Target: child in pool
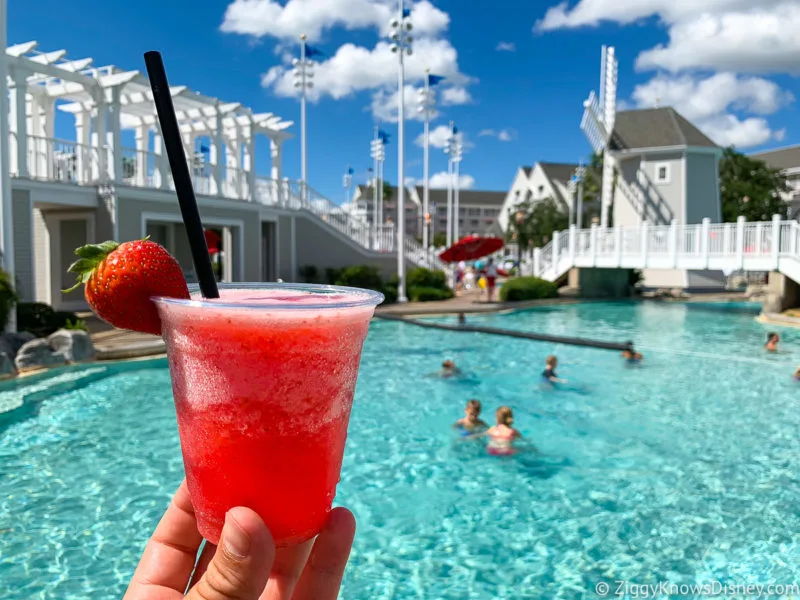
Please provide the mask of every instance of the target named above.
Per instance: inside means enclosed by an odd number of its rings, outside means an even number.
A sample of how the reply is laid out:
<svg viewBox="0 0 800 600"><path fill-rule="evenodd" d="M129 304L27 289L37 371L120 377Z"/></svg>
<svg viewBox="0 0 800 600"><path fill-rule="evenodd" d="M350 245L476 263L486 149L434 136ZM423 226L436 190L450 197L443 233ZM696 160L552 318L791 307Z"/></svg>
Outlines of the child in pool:
<svg viewBox="0 0 800 600"><path fill-rule="evenodd" d="M542 378L548 382L553 383L567 383L567 380L559 379L555 371L558 363L557 357L554 355L549 355L546 359L545 364L545 368L542 374Z"/></svg>
<svg viewBox="0 0 800 600"><path fill-rule="evenodd" d="M456 365L453 361L448 359L443 362L441 371L439 373L440 378L451 378L460 376L462 373L460 369Z"/></svg>
<svg viewBox="0 0 800 600"><path fill-rule="evenodd" d="M481 432L487 429L489 425L479 418L482 407L480 400L472 399L467 402L465 410L465 416L454 423L453 427L461 432L462 435L465 436Z"/></svg>
<svg viewBox="0 0 800 600"><path fill-rule="evenodd" d="M622 356L627 362L632 363L637 363L644 359L641 353L635 351L634 347L633 342L630 341L626 343L625 348L622 352Z"/></svg>
<svg viewBox="0 0 800 600"><path fill-rule="evenodd" d="M513 421L513 413L511 408L507 406L502 406L496 410L496 425L488 429L485 433L490 439L486 449L489 454L494 456L511 455L517 452L513 446L514 441L522 438L520 432L512 427Z"/></svg>
<svg viewBox="0 0 800 600"><path fill-rule="evenodd" d="M767 340L764 347L765 347L766 351L774 353L778 351L778 343L781 339L777 333L772 332L767 334Z"/></svg>

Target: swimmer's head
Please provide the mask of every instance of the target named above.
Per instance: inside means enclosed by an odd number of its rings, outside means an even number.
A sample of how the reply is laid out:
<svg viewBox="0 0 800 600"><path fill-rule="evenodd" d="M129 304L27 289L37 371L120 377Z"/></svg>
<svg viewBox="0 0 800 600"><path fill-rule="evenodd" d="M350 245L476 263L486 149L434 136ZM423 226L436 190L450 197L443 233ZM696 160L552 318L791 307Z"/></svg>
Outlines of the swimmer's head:
<svg viewBox="0 0 800 600"><path fill-rule="evenodd" d="M481 401L474 399L472 399L467 402L465 410L465 415L477 417L480 413L482 408Z"/></svg>
<svg viewBox="0 0 800 600"><path fill-rule="evenodd" d="M767 334L767 342L778 342L780 339L778 334L774 332L771 332Z"/></svg>
<svg viewBox="0 0 800 600"><path fill-rule="evenodd" d="M624 351L629 352L633 352L634 350L634 343L631 341L627 341L624 346Z"/></svg>
<svg viewBox="0 0 800 600"><path fill-rule="evenodd" d="M553 367L557 366L558 362L557 357L554 355L548 355L545 361L547 367Z"/></svg>
<svg viewBox="0 0 800 600"><path fill-rule="evenodd" d="M498 425L505 425L509 427L513 424L513 413L511 408L507 406L502 406L496 410L496 421Z"/></svg>
<svg viewBox="0 0 800 600"><path fill-rule="evenodd" d="M447 359L449 360L445 360L442 364L442 368L446 370L451 370L455 368L455 364L454 361Z"/></svg>

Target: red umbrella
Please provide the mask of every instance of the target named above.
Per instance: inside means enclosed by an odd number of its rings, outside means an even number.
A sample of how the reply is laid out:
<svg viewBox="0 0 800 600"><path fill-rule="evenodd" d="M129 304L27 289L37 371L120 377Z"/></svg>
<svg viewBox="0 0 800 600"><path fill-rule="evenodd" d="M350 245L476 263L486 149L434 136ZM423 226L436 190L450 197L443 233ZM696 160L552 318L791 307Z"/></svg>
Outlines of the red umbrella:
<svg viewBox="0 0 800 600"><path fill-rule="evenodd" d="M451 263L463 261L472 261L493 254L502 248L504 244L503 239L498 237L488 237L468 236L463 238L448 248L439 255L440 259L445 262Z"/></svg>
<svg viewBox="0 0 800 600"><path fill-rule="evenodd" d="M221 237L214 231L207 228L204 232L206 242L208 249L209 254L218 254L220 251L219 245L220 247Z"/></svg>

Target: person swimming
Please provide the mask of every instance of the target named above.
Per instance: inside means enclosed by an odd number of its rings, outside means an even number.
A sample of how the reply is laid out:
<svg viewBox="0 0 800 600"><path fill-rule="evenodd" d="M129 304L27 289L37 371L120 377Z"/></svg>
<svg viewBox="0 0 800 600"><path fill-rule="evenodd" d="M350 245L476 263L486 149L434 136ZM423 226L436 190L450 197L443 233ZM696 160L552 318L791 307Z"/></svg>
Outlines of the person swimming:
<svg viewBox="0 0 800 600"><path fill-rule="evenodd" d="M467 402L465 409L465 416L454 423L453 427L459 431L463 437L483 432L488 428L488 424L479 418L482 407L481 402L475 399L472 399Z"/></svg>
<svg viewBox="0 0 800 600"><path fill-rule="evenodd" d="M793 378L798 381L800 381L800 367L799 365L793 375Z"/></svg>
<svg viewBox="0 0 800 600"><path fill-rule="evenodd" d="M454 361L448 359L443 362L441 371L437 374L442 378L449 378L458 377L462 375L462 371L455 365Z"/></svg>
<svg viewBox="0 0 800 600"><path fill-rule="evenodd" d="M548 355L545 361L545 368L541 375L544 380L550 383L567 383L567 380L559 378L555 372L558 362L556 355Z"/></svg>
<svg viewBox="0 0 800 600"><path fill-rule="evenodd" d="M775 332L771 332L767 334L767 340L764 346L766 351L774 353L778 351L778 344L780 340L780 336Z"/></svg>
<svg viewBox="0 0 800 600"><path fill-rule="evenodd" d="M633 341L629 341L625 343L625 348L622 352L622 356L627 362L632 363L640 363L643 359L643 355L640 353L635 351Z"/></svg>
<svg viewBox="0 0 800 600"><path fill-rule="evenodd" d="M458 325L466 325L466 318L464 312L459 312L461 313L458 313L457 321Z"/></svg>
<svg viewBox="0 0 800 600"><path fill-rule="evenodd" d="M496 420L496 425L488 429L485 433L490 439L487 445L487 453L493 456L507 456L515 454L517 450L513 446L514 442L522 438L521 433L512 427L514 419L512 409L507 406L502 406L497 409L495 414Z"/></svg>

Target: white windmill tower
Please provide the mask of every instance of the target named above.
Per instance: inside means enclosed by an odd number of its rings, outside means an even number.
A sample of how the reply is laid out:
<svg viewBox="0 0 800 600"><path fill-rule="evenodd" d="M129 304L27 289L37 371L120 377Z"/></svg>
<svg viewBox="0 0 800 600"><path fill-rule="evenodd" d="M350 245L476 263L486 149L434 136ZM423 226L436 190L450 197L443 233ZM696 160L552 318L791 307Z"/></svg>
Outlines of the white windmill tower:
<svg viewBox="0 0 800 600"><path fill-rule="evenodd" d="M587 137L595 152L603 152L607 148L614 126L616 114L618 71L618 62L615 55L614 47L602 46L600 93L599 99L593 90L589 97L584 103L584 112L581 124L581 128ZM602 180L601 211L601 227L607 227L609 212L613 202L613 181L615 161L608 151L604 153Z"/></svg>

